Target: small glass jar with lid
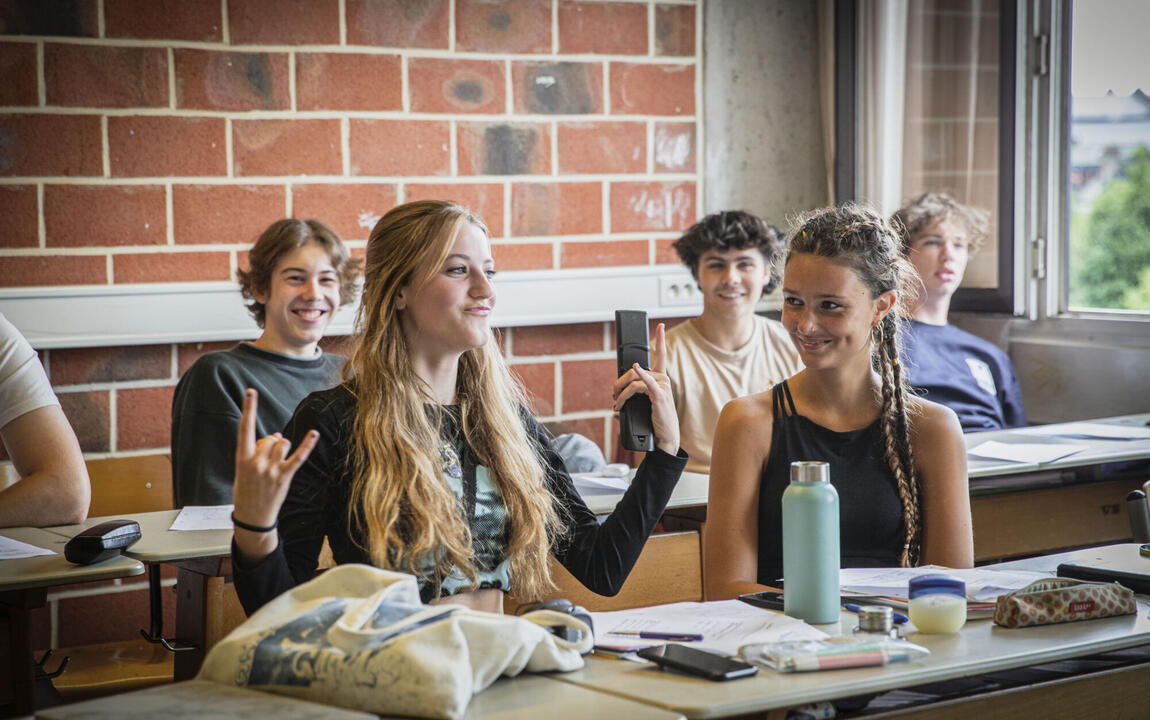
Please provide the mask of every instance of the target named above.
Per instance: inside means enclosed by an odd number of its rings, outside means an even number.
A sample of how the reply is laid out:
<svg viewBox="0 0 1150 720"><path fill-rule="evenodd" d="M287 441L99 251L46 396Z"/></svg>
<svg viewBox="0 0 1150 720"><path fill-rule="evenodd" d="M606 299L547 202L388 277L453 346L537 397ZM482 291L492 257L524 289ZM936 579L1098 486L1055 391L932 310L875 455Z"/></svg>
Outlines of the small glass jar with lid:
<svg viewBox="0 0 1150 720"><path fill-rule="evenodd" d="M945 574L932 573L913 578L909 581L908 604L908 613L910 621L919 632L926 634L944 634L955 633L964 626L966 619L967 607L965 583L961 580Z"/></svg>

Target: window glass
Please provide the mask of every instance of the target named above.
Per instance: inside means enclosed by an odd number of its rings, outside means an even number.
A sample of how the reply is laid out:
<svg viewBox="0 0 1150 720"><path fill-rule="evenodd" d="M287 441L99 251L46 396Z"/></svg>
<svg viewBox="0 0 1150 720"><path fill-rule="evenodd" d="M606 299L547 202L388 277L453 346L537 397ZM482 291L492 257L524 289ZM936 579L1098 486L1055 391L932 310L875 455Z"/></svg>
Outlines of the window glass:
<svg viewBox="0 0 1150 720"><path fill-rule="evenodd" d="M999 285L998 230L999 191L1000 65L999 61L1000 9L998 0L920 0L909 3L907 21L904 147L903 152L903 195L908 199L927 191L948 192L959 202L987 210L991 218L990 232L980 252L972 257L962 284L968 288L995 288Z"/></svg>
<svg viewBox="0 0 1150 720"><path fill-rule="evenodd" d="M1100 309L1150 311L1150 96L1150 44L1146 40L1146 28L1150 26L1150 4L1142 0L1091 0L1073 5L1071 36L1068 194L1067 303L1071 310Z"/></svg>

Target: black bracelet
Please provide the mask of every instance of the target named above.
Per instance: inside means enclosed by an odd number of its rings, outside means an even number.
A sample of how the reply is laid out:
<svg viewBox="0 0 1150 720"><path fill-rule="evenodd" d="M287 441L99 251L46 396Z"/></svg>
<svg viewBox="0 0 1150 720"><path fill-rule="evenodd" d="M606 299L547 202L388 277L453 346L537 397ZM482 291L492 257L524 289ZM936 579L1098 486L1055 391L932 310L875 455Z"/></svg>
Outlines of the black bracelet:
<svg viewBox="0 0 1150 720"><path fill-rule="evenodd" d="M231 519L235 526L248 531L258 533L265 533L270 532L276 529L278 525L278 520L270 526L264 527L254 525L243 522L237 519L233 511L231 514Z"/></svg>

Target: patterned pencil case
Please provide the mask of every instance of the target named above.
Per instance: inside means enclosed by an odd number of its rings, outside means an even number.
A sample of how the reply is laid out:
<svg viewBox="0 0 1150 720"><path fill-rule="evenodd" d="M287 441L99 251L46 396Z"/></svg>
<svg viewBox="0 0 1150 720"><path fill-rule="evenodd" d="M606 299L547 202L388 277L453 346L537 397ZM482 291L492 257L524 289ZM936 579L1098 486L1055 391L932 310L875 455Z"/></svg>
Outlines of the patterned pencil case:
<svg viewBox="0 0 1150 720"><path fill-rule="evenodd" d="M997 600L993 622L1001 626L1012 628L1061 623L1106 617L1132 614L1136 612L1134 594L1131 590L1116 583L1089 582L1065 578L1053 578L1034 582L1026 587L1001 596Z"/></svg>

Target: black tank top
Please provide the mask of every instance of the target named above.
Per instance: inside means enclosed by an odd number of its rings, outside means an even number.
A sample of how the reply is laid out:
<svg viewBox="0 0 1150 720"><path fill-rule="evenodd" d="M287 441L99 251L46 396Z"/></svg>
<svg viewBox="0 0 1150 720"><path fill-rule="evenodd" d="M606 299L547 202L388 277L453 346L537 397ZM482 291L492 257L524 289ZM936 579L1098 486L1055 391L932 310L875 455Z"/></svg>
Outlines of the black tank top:
<svg viewBox="0 0 1150 720"><path fill-rule="evenodd" d="M758 514L758 582L773 586L782 575L782 495L790 481L790 464L794 461L822 461L830 463L830 480L839 495L841 567L875 567L898 566L904 542L905 528L896 481L885 459L880 420L860 429L843 432L829 430L796 413L786 380L773 387L773 427L771 451L761 478Z"/></svg>

